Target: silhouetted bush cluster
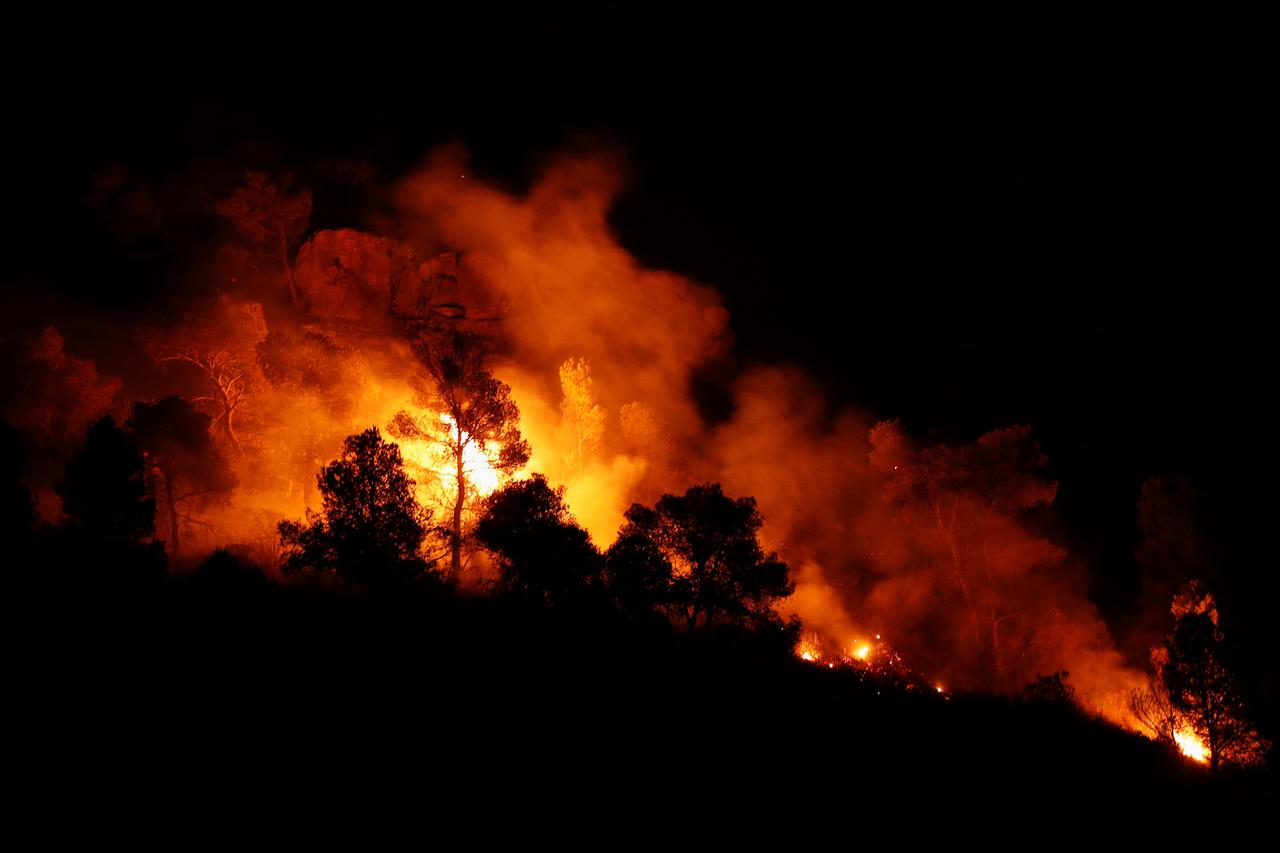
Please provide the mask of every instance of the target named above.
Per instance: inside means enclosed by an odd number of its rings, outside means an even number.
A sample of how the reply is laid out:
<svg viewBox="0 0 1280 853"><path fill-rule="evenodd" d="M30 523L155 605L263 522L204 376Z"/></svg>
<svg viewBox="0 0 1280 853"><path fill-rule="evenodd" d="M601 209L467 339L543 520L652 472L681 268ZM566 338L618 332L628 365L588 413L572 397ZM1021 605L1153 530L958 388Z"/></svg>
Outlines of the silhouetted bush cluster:
<svg viewBox="0 0 1280 853"><path fill-rule="evenodd" d="M539 476L514 483L490 496L475 537L496 559L501 581L492 596L459 595L411 558L418 531L393 505L405 494L395 478L379 480L387 505L374 501L356 518L340 496L370 472L394 470L395 456L373 431L353 438L345 455L322 475L326 514L285 532L299 573L283 584L234 551L215 551L189 573L166 573L164 550L153 540L155 505L142 485L144 463L128 432L106 419L94 425L58 487L68 517L60 526L34 529L14 447L7 447L3 486L13 508L9 536L30 543L30 557L17 565L19 605L8 599L17 656L10 705L25 748L38 746L40 766L75 767L105 755L135 763L166 755L175 764L164 779L189 785L213 759L252 777L269 764L284 787L303 774L352 780L375 764L501 787L537 767L625 800L642 790L699 790L708 804L746 795L775 803L813 796L834 767L845 777L840 796L899 791L940 795L1071 792L1267 794L1268 776L1224 773L1216 779L1147 740L1063 709L1072 697L1066 672L1043 676L1026 689L1024 702L906 691L864 676L807 666L792 657L793 628L770 614L769 600L790 590L784 565L759 549L754 501L728 498L713 484L630 510L618 541L602 555L568 513L561 494ZM534 801L552 792L535 784L525 796ZM371 530L404 533L384 540Z"/></svg>

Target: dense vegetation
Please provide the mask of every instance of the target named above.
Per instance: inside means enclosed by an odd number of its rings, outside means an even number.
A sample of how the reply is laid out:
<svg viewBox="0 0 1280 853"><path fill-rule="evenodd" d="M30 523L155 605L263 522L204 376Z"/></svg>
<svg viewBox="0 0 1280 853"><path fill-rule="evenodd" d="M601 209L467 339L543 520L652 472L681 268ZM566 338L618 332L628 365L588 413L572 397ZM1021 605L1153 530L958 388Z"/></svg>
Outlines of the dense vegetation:
<svg viewBox="0 0 1280 853"><path fill-rule="evenodd" d="M555 802L578 791L640 809L645 798L699 790L708 808L753 797L806 809L855 799L919 795L1043 797L1056 792L1265 796L1269 783L1265 773L1205 772L1152 741L1083 716L1060 678L1044 678L1018 698L937 694L863 672L812 667L792 656L796 628L764 615L759 603L785 590L785 567L754 545L755 506L708 485L629 512L626 534L606 556L595 550L544 479L519 480L490 498L477 535L502 567L500 583L487 595L461 594L402 549L346 547L379 541L377 527L389 523L408 548L421 534L419 517L395 511L399 458L374 430L350 439L347 454L320 474L326 514L281 529L293 544L293 581L282 585L230 551L217 551L190 574L165 573L163 552L148 540L155 507L137 484L142 459L124 432L107 420L94 427L61 486L69 518L61 528L18 526L7 608L17 653L13 699L24 766L42 783L56 784L65 766L150 768L181 785L264 784L264 773L283 785L373 778L399 767L484 798ZM372 486L389 504L356 518L351 513ZM625 583L616 578L631 564L644 569Z"/></svg>

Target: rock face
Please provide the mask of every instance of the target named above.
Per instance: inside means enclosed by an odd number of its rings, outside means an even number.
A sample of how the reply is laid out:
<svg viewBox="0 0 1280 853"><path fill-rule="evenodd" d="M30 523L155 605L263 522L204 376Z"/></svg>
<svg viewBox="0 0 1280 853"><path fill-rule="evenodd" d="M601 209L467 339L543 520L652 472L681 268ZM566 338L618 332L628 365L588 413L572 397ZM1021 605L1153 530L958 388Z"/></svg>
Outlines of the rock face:
<svg viewBox="0 0 1280 853"><path fill-rule="evenodd" d="M389 313L403 318L443 320L465 328L483 329L503 313L494 287L503 275L502 262L480 251L461 255L452 252L425 259L415 256L410 247L397 241L352 229L319 230L298 249L294 276L312 315L322 319L361 322L372 321Z"/></svg>
<svg viewBox="0 0 1280 853"><path fill-rule="evenodd" d="M406 277L394 294L392 308L400 316L414 318L424 318L431 314L439 314L440 308L439 303L442 299L446 302L454 301L459 283L459 273L458 254L446 253L421 262L417 267L414 275Z"/></svg>
<svg viewBox="0 0 1280 853"><path fill-rule="evenodd" d="M311 312L321 317L356 321L369 320L386 313L393 307L395 294L404 286L412 290L420 289L411 252L408 247L396 241L352 229L319 230L299 248L295 265L295 277Z"/></svg>

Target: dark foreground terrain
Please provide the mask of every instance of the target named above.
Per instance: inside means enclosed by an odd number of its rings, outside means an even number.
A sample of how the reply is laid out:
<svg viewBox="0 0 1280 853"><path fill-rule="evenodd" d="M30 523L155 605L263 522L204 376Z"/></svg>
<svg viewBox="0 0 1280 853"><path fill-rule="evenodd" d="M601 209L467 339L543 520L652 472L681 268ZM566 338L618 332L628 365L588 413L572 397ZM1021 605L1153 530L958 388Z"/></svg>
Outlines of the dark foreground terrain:
<svg viewBox="0 0 1280 853"><path fill-rule="evenodd" d="M1112 797L1267 797L1275 793L1267 773L1212 775L1151 742L1081 715L1069 706L984 696L948 696L802 663L775 645L729 634L694 640L598 614L551 612L503 599L423 592L380 601L317 586L283 589L231 562L218 571L109 584L84 577L31 585L9 600L11 745L24 794L34 808L73 801L217 802L331 802L336 809L383 791L433 804L442 796L477 802L557 807L592 802L639 816L659 803L682 802L696 814L750 808L818 810L867 801L947 802Z"/></svg>

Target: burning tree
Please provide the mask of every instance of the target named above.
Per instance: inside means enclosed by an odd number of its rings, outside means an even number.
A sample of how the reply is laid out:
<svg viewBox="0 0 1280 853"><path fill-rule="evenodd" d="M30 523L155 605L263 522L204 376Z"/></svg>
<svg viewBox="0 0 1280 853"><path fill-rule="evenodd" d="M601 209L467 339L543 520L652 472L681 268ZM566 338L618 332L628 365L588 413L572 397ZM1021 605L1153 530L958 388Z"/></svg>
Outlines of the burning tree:
<svg viewBox="0 0 1280 853"><path fill-rule="evenodd" d="M262 248L254 253L278 262L286 277L291 298L295 308L303 307L303 297L297 285L292 257L292 247L308 228L312 206L310 191L303 190L295 195L287 195L266 173L250 171L245 174L243 184L228 197L217 203L216 211L224 217L254 245Z"/></svg>
<svg viewBox="0 0 1280 853"><path fill-rule="evenodd" d="M1180 738L1186 739L1187 731L1181 719L1181 714L1172 702L1163 677L1166 654L1162 646L1152 649L1151 669L1145 686L1131 691L1128 698L1129 709L1138 725L1151 738L1169 745L1181 747Z"/></svg>
<svg viewBox="0 0 1280 853"><path fill-rule="evenodd" d="M286 552L282 568L288 573L313 572L336 575L375 591L422 577L430 568L421 553L430 515L413 497L413 480L405 473L398 445L384 441L376 426L345 439L342 456L322 469L317 478L324 508L320 515L308 510L305 522L283 521L277 527Z"/></svg>
<svg viewBox="0 0 1280 853"><path fill-rule="evenodd" d="M1226 664L1223 644L1224 636L1218 626L1218 611L1213 597L1193 582L1185 592L1175 597L1172 608L1176 624L1163 645L1163 653L1160 657L1162 680L1171 704L1206 751L1209 765L1216 770L1223 763L1247 766L1261 763L1269 746L1250 723L1237 676Z"/></svg>
<svg viewBox="0 0 1280 853"><path fill-rule="evenodd" d="M605 411L596 401L589 366L583 359L569 359L560 366L559 374L562 391L560 437L563 444L568 450L566 454L566 471L571 475L581 474L586 456L599 448L604 430Z"/></svg>
<svg viewBox="0 0 1280 853"><path fill-rule="evenodd" d="M531 450L519 431L519 411L510 397L510 387L495 378L486 366L481 340L461 332L450 331L438 337L419 341L414 350L429 376L430 385L420 389L421 404L438 415L419 419L405 413L397 416L395 427L399 433L433 436L445 450L448 459L447 496L452 519L446 531L451 555L450 578L460 578L465 537L464 512L482 495L476 484L477 473L488 472L493 481L486 484L486 493L497 487L499 477L508 477L527 463Z"/></svg>
<svg viewBox="0 0 1280 853"><path fill-rule="evenodd" d="M653 496L662 494L664 486L663 482L672 457L668 429L662 417L653 406L643 402L634 401L621 406L618 419L620 446L626 453L645 461L644 471L636 487L636 494Z"/></svg>
<svg viewBox="0 0 1280 853"><path fill-rule="evenodd" d="M749 629L783 629L784 624L773 608L774 602L791 594L795 587L788 577L788 566L761 547L757 535L763 522L753 497L735 499L725 496L718 482L691 488L682 496L664 495L652 509L635 503L626 513L626 521L619 535L619 546L610 552L610 571L615 580L654 595L654 604L665 604L688 634L697 630L712 631L717 624L730 624ZM645 575L628 582L623 579L632 571ZM653 559L659 553L665 563Z"/></svg>

